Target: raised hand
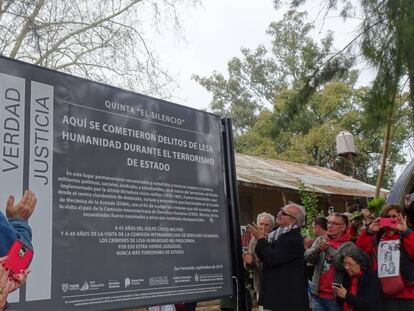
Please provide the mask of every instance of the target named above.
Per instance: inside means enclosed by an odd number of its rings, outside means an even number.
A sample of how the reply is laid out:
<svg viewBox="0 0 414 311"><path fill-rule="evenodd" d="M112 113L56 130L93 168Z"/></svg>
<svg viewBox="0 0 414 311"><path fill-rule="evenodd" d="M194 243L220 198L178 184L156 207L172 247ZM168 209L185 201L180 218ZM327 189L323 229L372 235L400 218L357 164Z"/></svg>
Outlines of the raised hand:
<svg viewBox="0 0 414 311"><path fill-rule="evenodd" d="M381 227L380 228L379 218L377 218L369 224L368 228L371 232L375 232L374 233L379 231Z"/></svg>
<svg viewBox="0 0 414 311"><path fill-rule="evenodd" d="M6 216L9 218L18 218L28 220L32 214L37 203L37 199L32 191L26 190L21 200L15 205L14 204L15 200L14 196L10 195L7 201L6 210Z"/></svg>
<svg viewBox="0 0 414 311"><path fill-rule="evenodd" d="M408 228L407 221L407 217L402 215L403 214L398 214L398 220L397 229L401 232L405 232Z"/></svg>
<svg viewBox="0 0 414 311"><path fill-rule="evenodd" d="M251 234L258 240L266 237L266 235L264 231L258 227L255 223L250 223L252 224L248 224L248 229Z"/></svg>

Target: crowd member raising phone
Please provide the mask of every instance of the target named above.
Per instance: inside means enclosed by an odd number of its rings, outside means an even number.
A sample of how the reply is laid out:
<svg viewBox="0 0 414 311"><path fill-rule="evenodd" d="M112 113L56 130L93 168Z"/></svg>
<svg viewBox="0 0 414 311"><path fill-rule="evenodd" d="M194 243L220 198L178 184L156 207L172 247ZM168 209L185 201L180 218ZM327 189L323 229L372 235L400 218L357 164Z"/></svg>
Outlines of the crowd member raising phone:
<svg viewBox="0 0 414 311"><path fill-rule="evenodd" d="M23 270L16 274L11 275L10 268L6 264L7 256L3 257L0 257L0 311L6 310L7 306L7 300L8 294L14 291L26 283L27 277L30 272L30 269Z"/></svg>
<svg viewBox="0 0 414 311"><path fill-rule="evenodd" d="M28 221L36 206L37 200L34 193L27 189L20 201L15 204L15 197L9 196L6 206L6 218L4 214L0 212L0 311L5 310L7 303L7 295L12 292L24 284L30 271L28 268L33 255L32 234Z"/></svg>
<svg viewBox="0 0 414 311"><path fill-rule="evenodd" d="M381 213L381 217L374 220L361 234L355 244L371 256L373 270L377 272L380 281L383 294L383 299L382 303L383 311L399 311L414 310L414 286L410 286L414 281L414 233L411 228L407 225L407 217L402 207L396 204L388 204L383 209Z"/></svg>

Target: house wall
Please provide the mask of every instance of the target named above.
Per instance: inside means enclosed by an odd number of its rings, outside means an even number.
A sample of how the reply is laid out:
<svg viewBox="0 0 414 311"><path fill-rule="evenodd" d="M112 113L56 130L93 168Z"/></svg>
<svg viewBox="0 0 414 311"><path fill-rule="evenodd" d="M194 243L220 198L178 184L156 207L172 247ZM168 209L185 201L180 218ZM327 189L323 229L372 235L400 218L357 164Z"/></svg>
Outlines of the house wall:
<svg viewBox="0 0 414 311"><path fill-rule="evenodd" d="M239 195L240 221L241 226L256 221L257 215L262 212L268 212L275 216L282 206L289 202L295 202L300 203L300 198L298 192L292 189L283 189L272 187L262 187L252 184L251 186L239 183L238 188ZM352 197L333 195L321 195L319 198L319 204L326 216L330 206L334 207L335 212L344 212L348 210L348 207L355 203Z"/></svg>

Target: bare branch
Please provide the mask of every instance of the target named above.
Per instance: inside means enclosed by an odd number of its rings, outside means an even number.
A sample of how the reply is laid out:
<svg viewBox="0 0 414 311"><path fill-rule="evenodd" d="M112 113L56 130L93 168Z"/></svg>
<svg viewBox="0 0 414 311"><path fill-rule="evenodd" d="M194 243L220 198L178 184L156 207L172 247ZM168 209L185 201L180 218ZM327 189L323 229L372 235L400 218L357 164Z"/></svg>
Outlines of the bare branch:
<svg viewBox="0 0 414 311"><path fill-rule="evenodd" d="M37 60L36 64L42 64L45 59L51 54L64 42L70 38L75 36L88 30L98 26L103 23L112 19L120 15L128 10L133 6L136 4L141 2L143 0L135 0L131 2L131 3L120 10L110 15L98 20L72 32L63 37L53 46L41 57Z"/></svg>
<svg viewBox="0 0 414 311"><path fill-rule="evenodd" d="M29 30L29 28L33 23L34 20L39 13L45 2L45 0L39 0L34 10L30 16L27 19L20 33L17 38L16 42L10 54L10 58L15 58L21 46L23 41L27 34Z"/></svg>
<svg viewBox="0 0 414 311"><path fill-rule="evenodd" d="M0 53L25 61L93 79L98 81L145 92L164 94L167 85L171 85L172 80L168 73L160 68L155 50L148 38L161 28L173 26L175 31L181 31L180 5L188 6L199 3L199 0L62 0L56 1L36 0L0 0Z"/></svg>

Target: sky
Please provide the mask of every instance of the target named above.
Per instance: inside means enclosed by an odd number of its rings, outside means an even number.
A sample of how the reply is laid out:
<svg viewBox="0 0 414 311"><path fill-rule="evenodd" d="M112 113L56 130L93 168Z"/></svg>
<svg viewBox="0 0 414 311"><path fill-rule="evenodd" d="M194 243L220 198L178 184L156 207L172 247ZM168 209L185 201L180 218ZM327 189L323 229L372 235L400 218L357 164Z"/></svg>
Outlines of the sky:
<svg viewBox="0 0 414 311"><path fill-rule="evenodd" d="M176 80L179 87L173 91L171 101L187 106L199 109L207 108L212 97L207 91L191 78L195 74L202 76L209 76L214 71L226 73L227 63L233 57L242 55L240 51L242 47L254 49L260 44L266 44L270 42L270 37L266 34L266 30L271 22L282 19L286 7L278 10L274 9L272 0L204 0L202 6L188 11L183 17L183 31L186 41L180 40L172 33L165 33L157 38L156 43L158 53L162 64ZM323 18L317 14L320 10L319 5L309 4L306 8L311 20L315 22L314 40L320 39L328 29L334 29L338 49L343 47L355 33L356 21L348 21L345 28L341 17L325 19L322 23Z"/></svg>
<svg viewBox="0 0 414 311"><path fill-rule="evenodd" d="M209 76L215 71L226 74L227 62L233 57L242 55L240 51L241 47L254 49L260 44L266 44L270 41L266 31L271 22L280 20L287 8L274 9L272 0L204 0L202 6L195 9L189 9L186 14L182 15L184 41L177 38L172 31L164 33L155 39L155 45L163 67L175 78L178 88L174 89L169 100L182 105L198 109L207 109L212 95L192 79L192 75ZM325 35L328 30L334 31L335 39L334 45L338 51L346 46L358 32L358 26L362 19L349 19L345 23L340 16L331 16L327 18L320 14L321 9L317 1L308 1L306 10L315 27L313 35L315 41L319 41ZM365 64L360 62L357 67L360 71L359 85L368 85L374 77L373 71ZM397 167L397 176L401 173L405 166ZM411 161L412 155L407 153L407 160Z"/></svg>

